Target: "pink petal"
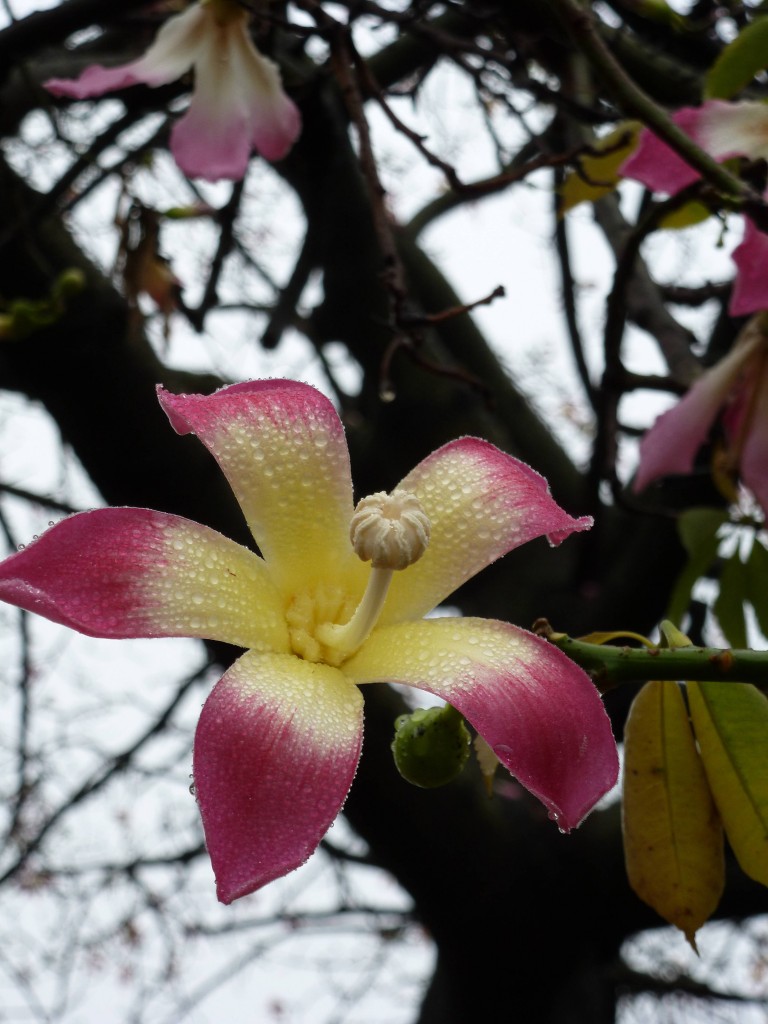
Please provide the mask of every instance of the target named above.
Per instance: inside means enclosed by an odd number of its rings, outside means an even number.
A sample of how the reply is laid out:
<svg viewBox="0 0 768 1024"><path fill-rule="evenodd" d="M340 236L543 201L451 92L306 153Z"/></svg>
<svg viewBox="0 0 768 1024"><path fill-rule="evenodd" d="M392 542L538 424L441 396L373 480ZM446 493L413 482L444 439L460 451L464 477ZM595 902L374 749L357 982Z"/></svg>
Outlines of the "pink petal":
<svg viewBox="0 0 768 1024"><path fill-rule="evenodd" d="M208 11L196 3L182 14L169 18L159 31L153 43L142 57L127 64L112 68L95 65L85 69L78 79L49 79L44 86L53 94L82 99L140 83L156 86L176 80L190 70L197 56L199 48L213 27Z"/></svg>
<svg viewBox="0 0 768 1024"><path fill-rule="evenodd" d="M311 855L341 809L355 773L362 742L362 694L338 670L288 655L258 655L249 652L236 662L215 687L203 708L195 738L194 781L220 900L227 904L301 865Z"/></svg>
<svg viewBox="0 0 768 1024"><path fill-rule="evenodd" d="M751 491L768 518L768 368L766 364L766 354L756 368L758 376L749 394L750 404L749 412L750 422L743 444L739 465L739 473L742 481Z"/></svg>
<svg viewBox="0 0 768 1024"><path fill-rule="evenodd" d="M195 86L189 110L174 126L171 135L171 150L178 165L188 177L199 177L212 181L227 178L237 180L244 176L251 153L251 141L248 126L248 108L232 62L230 26L218 26L199 53L195 71ZM233 27L241 26L239 20Z"/></svg>
<svg viewBox="0 0 768 1024"><path fill-rule="evenodd" d="M699 173L661 139L648 129L644 129L641 133L638 145L632 155L624 162L619 172L621 176L639 181L650 190L673 194L700 178ZM697 142L698 125L704 108L683 108L674 115L673 121Z"/></svg>
<svg viewBox="0 0 768 1024"><path fill-rule="evenodd" d="M140 61L135 61L128 64L110 68L106 68L100 65L92 65L85 69L77 79L51 78L44 83L45 88L54 95L82 99L100 95L137 84L144 80L135 72Z"/></svg>
<svg viewBox="0 0 768 1024"><path fill-rule="evenodd" d="M202 106L196 90L188 111L172 128L170 139L170 148L177 165L188 178L199 178L213 182L221 180L241 180L245 175L251 154L251 145L247 132L247 121L235 111L220 111L217 118L214 108Z"/></svg>
<svg viewBox="0 0 768 1024"><path fill-rule="evenodd" d="M312 586L332 581L355 594L363 590L368 571L352 552L348 534L353 507L349 459L343 427L331 403L315 388L295 381L263 380L228 386L209 396L171 394L158 389L160 402L178 433L194 432L218 460L232 487L275 582L286 593L308 592Z"/></svg>
<svg viewBox="0 0 768 1024"><path fill-rule="evenodd" d="M703 149L720 161L734 156L743 155L755 160L768 158L768 109L763 102L751 101L728 102L712 100L704 104L702 117L699 123L699 136L697 140Z"/></svg>
<svg viewBox="0 0 768 1024"><path fill-rule="evenodd" d="M251 41L245 16L217 29L200 51L197 59L195 90L189 111L173 129L170 145L177 163L187 175L214 181L223 178L240 179L245 173L253 145L268 159L280 159L287 153L299 133L301 122L297 108L283 91L278 68L258 52Z"/></svg>
<svg viewBox="0 0 768 1024"><path fill-rule="evenodd" d="M282 160L288 153L301 132L302 122L299 110L287 95L282 93L269 105L265 105L253 114L251 121L251 132L253 147L266 159L272 161Z"/></svg>
<svg viewBox="0 0 768 1024"><path fill-rule="evenodd" d="M661 415L641 440L639 467L633 483L633 490L638 493L654 480L669 475L690 473L697 453L705 441L714 422L736 382L761 339L758 331L744 336L743 342L736 345L727 356L700 377L676 406Z"/></svg>
<svg viewBox="0 0 768 1024"><path fill-rule="evenodd" d="M381 621L385 624L423 616L484 567L511 550L534 538L546 536L551 544L558 544L573 532L589 529L592 522L588 517L573 519L553 501L545 479L529 467L483 440L467 437L445 445L423 460L400 484L398 488L416 493L431 523L430 544L424 556L408 569L395 575Z"/></svg>
<svg viewBox="0 0 768 1024"><path fill-rule="evenodd" d="M288 152L301 131L301 119L298 109L283 90L279 71L276 65L260 53L253 44L249 35L242 35L233 55L238 77L247 93L251 139L254 146L268 160L281 160Z"/></svg>
<svg viewBox="0 0 768 1024"><path fill-rule="evenodd" d="M205 637L244 646L287 651L289 647L282 602L268 576L264 563L252 552L208 528L182 518L144 509L109 508L73 515L53 527L32 544L0 563L0 599L89 635L110 638L173 636Z"/></svg>
<svg viewBox="0 0 768 1024"><path fill-rule="evenodd" d="M733 252L732 258L738 269L729 305L729 311L732 316L739 316L768 309L768 236L757 228L749 218L745 218L745 229L743 241Z"/></svg>
<svg viewBox="0 0 768 1024"><path fill-rule="evenodd" d="M626 160L620 170L621 176L639 181L648 188L660 192L673 194L697 180L701 175L670 147L648 129L644 129L634 153ZM717 159L726 159L732 156L750 152L751 134L728 133L727 126L734 121L734 107L739 105L717 100L712 100L697 108L682 108L675 113L672 120L703 149Z"/></svg>
<svg viewBox="0 0 768 1024"><path fill-rule="evenodd" d="M430 691L453 704L480 733L515 777L543 802L564 832L576 827L596 803L615 783L619 767L616 746L602 701L588 676L554 646L524 630L496 620L442 618L376 629L360 650L343 665L343 672L357 683L380 681L397 682Z"/></svg>

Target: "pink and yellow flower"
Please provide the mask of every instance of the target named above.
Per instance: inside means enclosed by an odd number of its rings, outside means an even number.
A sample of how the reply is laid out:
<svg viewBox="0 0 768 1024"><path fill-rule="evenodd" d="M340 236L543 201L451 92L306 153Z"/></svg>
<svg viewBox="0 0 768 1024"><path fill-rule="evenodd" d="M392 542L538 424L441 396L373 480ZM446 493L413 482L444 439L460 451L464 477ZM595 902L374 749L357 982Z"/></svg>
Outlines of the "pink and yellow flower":
<svg viewBox="0 0 768 1024"><path fill-rule="evenodd" d="M745 156L751 159L768 159L768 106L758 102L730 102L711 100L696 108L681 108L672 119L706 152L721 161L737 156ZM699 178L700 174L655 134L646 128L641 134L638 147L621 168L620 175L639 181L649 189L673 195ZM743 240L731 255L738 269L729 305L730 314L737 316L768 309L768 235L759 230L750 218L746 216Z"/></svg>
<svg viewBox="0 0 768 1024"><path fill-rule="evenodd" d="M172 127L170 148L180 168L190 177L200 177L213 181L226 178L241 179L244 175L253 148L270 161L283 159L300 133L301 121L297 107L284 92L276 65L256 50L249 33L249 14L236 0L200 0L182 14L169 18L146 53L139 59L114 68L91 65L75 80L53 78L44 84L55 95L83 99L140 83L152 86L164 85L195 69L194 94L187 113Z"/></svg>
<svg viewBox="0 0 768 1024"><path fill-rule="evenodd" d="M666 476L692 473L695 457L708 438L716 421L720 416L724 434L713 472L724 491L733 491L733 480L737 477L748 487L768 516L768 343L761 317L756 317L746 326L730 353L703 374L676 406L661 415L641 440L639 465L633 486L634 491L641 491L655 480Z"/></svg>
<svg viewBox="0 0 768 1024"><path fill-rule="evenodd" d="M171 394L159 389L159 399L177 433L195 433L217 459L242 508L260 556L204 526L176 516L143 509L109 508L73 515L0 564L0 598L90 635L110 638L188 636L224 641L247 649L214 687L201 713L194 744L194 782L220 899L227 904L298 866L312 853L343 805L358 763L362 737L362 684L386 680L427 690L456 706L522 784L542 801L564 831L575 827L617 779L617 754L607 716L596 690L585 673L546 641L505 622L475 618L423 618L467 579L517 545L545 534L554 545L591 522L569 517L552 499L542 476L483 440L466 437L447 444L422 461L390 495L374 495L353 508L349 458L342 425L331 403L311 386L291 381L254 381L224 388L210 396Z"/></svg>

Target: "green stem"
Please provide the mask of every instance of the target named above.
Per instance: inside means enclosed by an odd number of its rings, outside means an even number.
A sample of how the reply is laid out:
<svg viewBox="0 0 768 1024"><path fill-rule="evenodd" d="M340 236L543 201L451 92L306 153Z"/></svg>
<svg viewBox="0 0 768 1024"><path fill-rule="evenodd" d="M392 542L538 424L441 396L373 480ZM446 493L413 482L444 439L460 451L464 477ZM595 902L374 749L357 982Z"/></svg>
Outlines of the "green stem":
<svg viewBox="0 0 768 1024"><path fill-rule="evenodd" d="M727 197L741 203L760 203L760 197L747 185L729 172L695 144L692 139L675 124L664 110L628 76L599 34L592 11L579 0L549 0L559 13L578 46L610 86L628 114L638 118L665 141L713 186Z"/></svg>
<svg viewBox="0 0 768 1024"><path fill-rule="evenodd" d="M691 646L679 648L633 647L590 643L574 639L565 634L555 632L547 625L539 624L537 631L588 672L602 693L624 683L654 680L748 682L768 687L768 651L738 650Z"/></svg>

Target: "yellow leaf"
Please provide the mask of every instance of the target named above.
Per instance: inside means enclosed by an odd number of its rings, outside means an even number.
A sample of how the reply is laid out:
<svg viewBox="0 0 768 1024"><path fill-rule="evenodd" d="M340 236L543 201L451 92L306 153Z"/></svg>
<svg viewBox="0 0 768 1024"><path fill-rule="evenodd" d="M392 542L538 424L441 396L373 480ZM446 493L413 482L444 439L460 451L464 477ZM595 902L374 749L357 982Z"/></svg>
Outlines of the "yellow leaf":
<svg viewBox="0 0 768 1024"><path fill-rule="evenodd" d="M664 216L659 222L659 228L678 230L699 224L712 216L712 210L702 203L696 200L690 200Z"/></svg>
<svg viewBox="0 0 768 1024"><path fill-rule="evenodd" d="M752 684L715 683L688 683L687 687L693 725L710 786L729 841L739 863L745 873L764 885L768 885L768 699Z"/></svg>
<svg viewBox="0 0 768 1024"><path fill-rule="evenodd" d="M586 643L601 645L613 642L614 640L631 639L640 643L649 648L654 646L647 638L639 634L624 630L626 631L598 631L579 637L579 640Z"/></svg>
<svg viewBox="0 0 768 1024"><path fill-rule="evenodd" d="M620 181L619 168L635 148L642 125L636 121L623 121L608 134L594 140L589 147L579 156L576 168L568 174L559 189L561 202L560 210L561 216L584 201L593 202L614 190Z"/></svg>
<svg viewBox="0 0 768 1024"><path fill-rule="evenodd" d="M674 623L665 618L660 624L660 630L663 640L662 646L671 649L688 647L692 646L692 642L689 637L680 630Z"/></svg>
<svg viewBox="0 0 768 1024"><path fill-rule="evenodd" d="M681 929L695 950L694 934L715 910L724 886L723 832L700 758L697 752L681 691L676 683L655 681L646 684L634 700L625 729L625 765L623 803L624 848L628 877L633 890L667 921Z"/></svg>

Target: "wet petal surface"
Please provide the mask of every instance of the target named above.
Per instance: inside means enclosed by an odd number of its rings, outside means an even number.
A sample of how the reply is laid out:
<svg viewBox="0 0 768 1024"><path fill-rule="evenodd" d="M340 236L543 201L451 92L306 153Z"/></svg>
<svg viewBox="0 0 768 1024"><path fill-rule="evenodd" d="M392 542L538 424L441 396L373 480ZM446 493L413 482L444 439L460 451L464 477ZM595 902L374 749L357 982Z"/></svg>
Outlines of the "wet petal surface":
<svg viewBox="0 0 768 1024"><path fill-rule="evenodd" d="M227 904L301 865L311 855L341 809L355 773L362 743L362 695L338 670L288 655L260 655L249 652L237 661L215 687L203 709L196 733L194 757L194 781L220 900Z"/></svg>
<svg viewBox="0 0 768 1024"><path fill-rule="evenodd" d="M551 543L558 543L573 532L588 529L592 522L589 518L574 519L562 510L551 497L546 481L531 468L483 440L467 437L447 444L422 461L398 486L417 495L430 522L430 545L420 560L395 576L381 620L381 625L423 616L483 568L509 551L534 538L548 536Z"/></svg>
<svg viewBox="0 0 768 1024"><path fill-rule="evenodd" d="M4 561L0 567L0 598L89 635L112 638L178 636L201 637L259 649L288 650L288 640L282 602L261 559L252 552L208 528L182 518L143 509L109 508L74 515L48 530L40 539Z"/></svg>
<svg viewBox="0 0 768 1024"><path fill-rule="evenodd" d="M233 385L208 396L170 394L159 389L160 402L178 433L194 432L216 458L229 481L276 583L287 593L301 592L330 579L344 586L351 577L356 591L361 591L367 572L353 553L348 534L353 508L349 458L343 427L331 403L315 387L292 381L266 380Z"/></svg>
<svg viewBox="0 0 768 1024"><path fill-rule="evenodd" d="M343 665L343 671L358 683L380 681L397 682L427 690L447 700L465 716L514 776L544 803L563 830L575 828L600 798L616 783L618 768L617 751L610 724L598 692L586 674L556 648L528 632L497 620L443 618L403 624L376 630L357 653Z"/></svg>

